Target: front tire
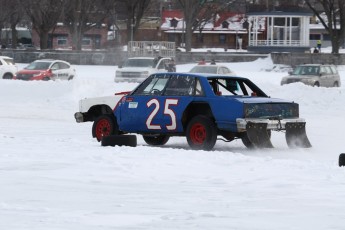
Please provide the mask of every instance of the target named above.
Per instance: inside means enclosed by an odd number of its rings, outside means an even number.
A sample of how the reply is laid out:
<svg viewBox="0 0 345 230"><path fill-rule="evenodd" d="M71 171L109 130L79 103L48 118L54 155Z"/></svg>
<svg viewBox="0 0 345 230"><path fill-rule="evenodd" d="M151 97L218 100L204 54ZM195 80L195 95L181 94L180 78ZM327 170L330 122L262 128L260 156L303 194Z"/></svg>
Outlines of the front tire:
<svg viewBox="0 0 345 230"><path fill-rule="evenodd" d="M143 135L143 138L145 142L149 145L157 146L160 145L165 145L168 141L170 137L166 135L152 136L147 136Z"/></svg>
<svg viewBox="0 0 345 230"><path fill-rule="evenodd" d="M103 136L108 136L116 134L118 134L118 127L116 122L115 121L115 117L112 115L101 115L94 121L92 129L92 136L96 138L98 140L96 141L101 141Z"/></svg>
<svg viewBox="0 0 345 230"><path fill-rule="evenodd" d="M214 146L216 142L217 138L217 131L216 127L214 123L210 118L203 116L197 116L193 118L192 118L188 124L186 131L187 142L192 149L199 150L211 150Z"/></svg>

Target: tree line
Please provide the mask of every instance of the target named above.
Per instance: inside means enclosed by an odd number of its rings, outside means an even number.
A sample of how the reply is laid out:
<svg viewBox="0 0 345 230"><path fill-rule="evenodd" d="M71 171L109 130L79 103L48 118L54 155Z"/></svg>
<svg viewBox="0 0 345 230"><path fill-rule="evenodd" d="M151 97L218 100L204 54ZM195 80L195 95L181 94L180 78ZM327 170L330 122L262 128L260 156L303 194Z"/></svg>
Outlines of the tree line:
<svg viewBox="0 0 345 230"><path fill-rule="evenodd" d="M12 41L11 42L12 48L16 48L17 42L17 26L24 26L37 32L40 38L40 49L46 49L48 44L48 36L49 32L54 30L58 23L64 23L72 36L73 47L80 50L84 33L94 27L100 26L104 23L118 27L118 21L125 21L127 26L127 38L135 37L137 31L140 26L141 19L146 16L155 16L159 17L164 1L160 0L0 0L0 31L4 28L11 28ZM185 42L186 50L190 52L192 45L192 37L193 31L202 29L202 25L217 14L223 11L233 11L245 13L247 9L251 6L265 10L271 10L278 6L287 4L287 1L279 0L172 0L170 1L183 11L185 22ZM345 0L289 0L288 4L300 7L307 7L313 12L328 32L330 36L332 44L332 53L338 53L340 46L344 43L345 31ZM321 12L325 13L326 17L322 17Z"/></svg>

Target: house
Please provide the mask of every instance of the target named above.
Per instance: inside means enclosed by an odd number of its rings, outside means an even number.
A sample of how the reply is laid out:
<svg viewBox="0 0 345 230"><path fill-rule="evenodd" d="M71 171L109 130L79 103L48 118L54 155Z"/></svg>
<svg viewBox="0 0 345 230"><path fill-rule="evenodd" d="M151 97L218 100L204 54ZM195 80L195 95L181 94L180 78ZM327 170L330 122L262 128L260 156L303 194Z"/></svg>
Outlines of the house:
<svg viewBox="0 0 345 230"><path fill-rule="evenodd" d="M199 27L193 32L192 42L192 46L196 48L208 47L213 48L221 48L228 49L226 48L237 49L246 48L247 44L248 33L246 26L245 14L242 14L230 12L224 12L216 15L211 19L205 23L201 23ZM162 32L162 40L172 41L176 42L177 46L184 46L185 24L183 18L183 11L176 9L162 10L162 24L160 28Z"/></svg>
<svg viewBox="0 0 345 230"><path fill-rule="evenodd" d="M88 50L101 49L107 48L108 40L108 30L106 24L101 25L96 27L91 28L91 29L84 33L82 40L82 49ZM49 32L48 37L48 48L57 50L61 49L65 49L70 50L74 49L72 41L72 36L67 26L62 23L58 23L54 29ZM34 29L32 32L32 41L35 46L39 46L40 40L38 33Z"/></svg>

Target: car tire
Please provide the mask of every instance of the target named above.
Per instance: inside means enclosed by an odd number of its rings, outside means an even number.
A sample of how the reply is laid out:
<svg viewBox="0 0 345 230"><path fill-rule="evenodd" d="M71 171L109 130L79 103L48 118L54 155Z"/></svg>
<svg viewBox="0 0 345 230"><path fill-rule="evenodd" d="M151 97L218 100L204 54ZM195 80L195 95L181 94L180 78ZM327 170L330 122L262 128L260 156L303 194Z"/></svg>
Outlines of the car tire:
<svg viewBox="0 0 345 230"><path fill-rule="evenodd" d="M113 115L106 114L99 116L94 122L92 128L92 136L96 138L98 140L96 141L101 141L103 137L107 136L114 135L118 134L118 126Z"/></svg>
<svg viewBox="0 0 345 230"><path fill-rule="evenodd" d="M168 141L170 138L170 136L164 135L155 136L151 136L143 135L143 138L145 142L149 145L157 146L160 145L165 145Z"/></svg>
<svg viewBox="0 0 345 230"><path fill-rule="evenodd" d="M187 141L189 145L192 149L199 150L211 150L214 146L216 142L217 138L217 130L215 125L213 121L209 118L205 116L196 116L190 120L187 126L186 133Z"/></svg>
<svg viewBox="0 0 345 230"><path fill-rule="evenodd" d="M254 144L250 141L248 137L246 132L244 133L243 134L241 138L242 142L245 146L246 147L249 149L251 149L255 148Z"/></svg>
<svg viewBox="0 0 345 230"><path fill-rule="evenodd" d="M248 147L246 148L251 149L255 148L255 146L249 139L246 132L241 136L242 143L246 146L244 147ZM270 138L271 136L271 130L267 130L267 133Z"/></svg>
<svg viewBox="0 0 345 230"><path fill-rule="evenodd" d="M74 76L73 75L68 77L68 81L71 80L73 80Z"/></svg>
<svg viewBox="0 0 345 230"><path fill-rule="evenodd" d="M313 86L316 87L320 87L320 86L319 82L315 82Z"/></svg>
<svg viewBox="0 0 345 230"><path fill-rule="evenodd" d="M339 156L339 167L345 166L345 153L341 153Z"/></svg>
<svg viewBox="0 0 345 230"><path fill-rule="evenodd" d="M13 75L9 73L7 73L3 75L3 79L13 79Z"/></svg>
<svg viewBox="0 0 345 230"><path fill-rule="evenodd" d="M46 81L52 80L48 77L45 77L41 80Z"/></svg>
<svg viewBox="0 0 345 230"><path fill-rule="evenodd" d="M101 146L113 146L111 147L118 146L125 146L136 147L137 145L137 139L136 135L112 135L108 136L104 136L101 141Z"/></svg>
<svg viewBox="0 0 345 230"><path fill-rule="evenodd" d="M334 82L333 87L339 87L339 83L338 82Z"/></svg>

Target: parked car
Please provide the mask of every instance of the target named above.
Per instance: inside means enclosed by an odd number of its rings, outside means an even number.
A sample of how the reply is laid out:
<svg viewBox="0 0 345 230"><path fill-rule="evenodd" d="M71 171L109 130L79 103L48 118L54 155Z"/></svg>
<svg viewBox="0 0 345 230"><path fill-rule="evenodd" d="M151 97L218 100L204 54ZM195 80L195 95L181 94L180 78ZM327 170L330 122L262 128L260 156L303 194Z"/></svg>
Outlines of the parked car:
<svg viewBox="0 0 345 230"><path fill-rule="evenodd" d="M164 145L171 136L186 136L189 146L194 149L212 150L219 135L228 142L241 138L243 143L247 148L272 148L273 146L270 140L271 131L285 131L288 147L312 147L305 133L305 120L299 117L299 105L295 102L269 97L261 89L248 79L234 76L207 74L177 73L157 73L150 76L131 92L123 92L113 96L96 98L87 98L79 101L79 111L74 114L77 122L93 121L92 134L97 140L103 142L104 138L109 136L111 140L107 139L107 146L115 143L134 146L134 140L123 137L123 134L134 133L143 135L144 141L150 145Z"/></svg>
<svg viewBox="0 0 345 230"><path fill-rule="evenodd" d="M293 71L289 73L290 75L282 78L281 85L283 85L297 82L301 82L307 85L319 87L319 86L326 87L340 87L341 83L339 73L334 65L322 64L303 64L305 65L300 65L296 67Z"/></svg>
<svg viewBox="0 0 345 230"><path fill-rule="evenodd" d="M176 72L176 67L173 58L169 57L133 57L127 59L124 64L119 66L119 69L117 69L114 81L117 82L141 82L147 78L150 75L157 72Z"/></svg>
<svg viewBox="0 0 345 230"><path fill-rule="evenodd" d="M65 61L59 60L45 59L37 60L33 62L26 67L22 70L18 71L16 74L15 79L22 80L55 80L59 79L64 80L72 80L76 74L75 69L71 65L71 64Z"/></svg>
<svg viewBox="0 0 345 230"><path fill-rule="evenodd" d="M206 73L217 74L230 75L234 76L236 75L235 72L231 71L228 67L221 65L196 65L188 72L193 73Z"/></svg>
<svg viewBox="0 0 345 230"><path fill-rule="evenodd" d="M16 72L18 71L17 67L14 62L13 58L5 56L0 56L0 75L1 79L13 79L13 76L14 78Z"/></svg>

